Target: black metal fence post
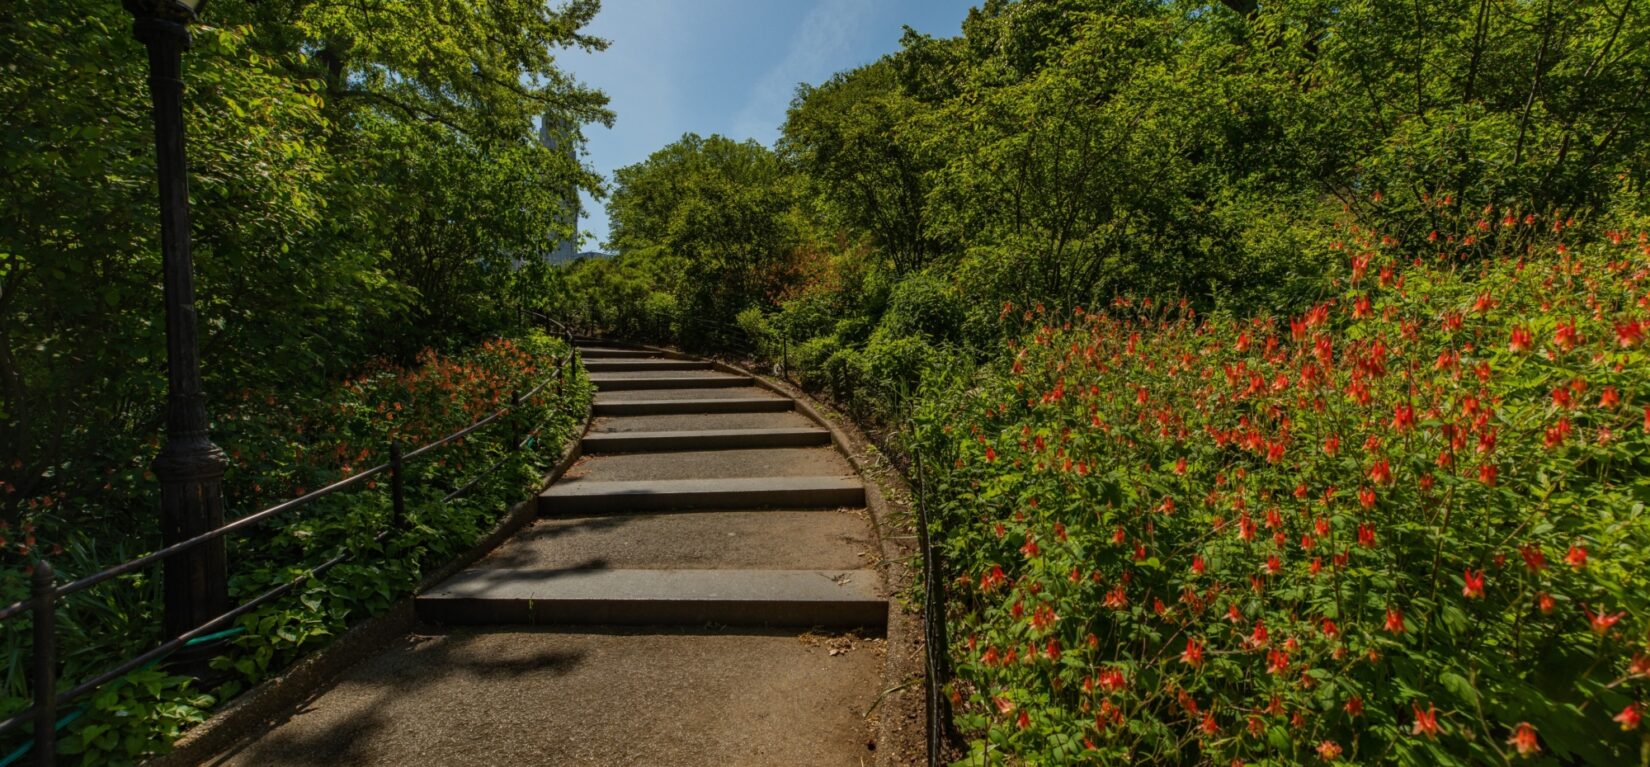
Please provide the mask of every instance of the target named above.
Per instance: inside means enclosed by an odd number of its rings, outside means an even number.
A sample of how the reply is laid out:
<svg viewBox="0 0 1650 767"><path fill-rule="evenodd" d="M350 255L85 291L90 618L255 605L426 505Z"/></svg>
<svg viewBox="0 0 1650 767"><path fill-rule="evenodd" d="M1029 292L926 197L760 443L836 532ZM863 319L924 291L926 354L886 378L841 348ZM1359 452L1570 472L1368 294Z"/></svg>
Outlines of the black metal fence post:
<svg viewBox="0 0 1650 767"><path fill-rule="evenodd" d="M33 609L34 710L33 732L35 764L47 767L55 763L57 713L55 619L56 584L53 569L43 560L36 563L32 581Z"/></svg>
<svg viewBox="0 0 1650 767"><path fill-rule="evenodd" d="M520 411L523 401L519 389L512 390L510 401L512 429L510 450L514 452L519 450L526 438L527 429L523 415Z"/></svg>
<svg viewBox="0 0 1650 767"><path fill-rule="evenodd" d="M399 529L404 528L405 518L404 479L404 463L400 441L392 441L390 445L390 467L392 510L392 529Z"/></svg>

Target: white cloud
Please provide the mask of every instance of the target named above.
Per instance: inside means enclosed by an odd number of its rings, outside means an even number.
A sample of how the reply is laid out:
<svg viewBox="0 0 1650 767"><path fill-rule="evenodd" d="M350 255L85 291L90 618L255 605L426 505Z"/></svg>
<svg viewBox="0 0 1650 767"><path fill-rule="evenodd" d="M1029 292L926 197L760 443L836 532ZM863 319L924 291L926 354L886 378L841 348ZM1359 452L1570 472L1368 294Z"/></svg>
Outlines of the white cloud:
<svg viewBox="0 0 1650 767"><path fill-rule="evenodd" d="M747 101L733 122L733 134L739 138L749 137L770 145L777 137L778 130L798 83L821 81L841 68L841 61L855 49L855 39L864 35L875 10L875 0L821 0L805 17L800 28L793 36L786 56L759 79Z"/></svg>

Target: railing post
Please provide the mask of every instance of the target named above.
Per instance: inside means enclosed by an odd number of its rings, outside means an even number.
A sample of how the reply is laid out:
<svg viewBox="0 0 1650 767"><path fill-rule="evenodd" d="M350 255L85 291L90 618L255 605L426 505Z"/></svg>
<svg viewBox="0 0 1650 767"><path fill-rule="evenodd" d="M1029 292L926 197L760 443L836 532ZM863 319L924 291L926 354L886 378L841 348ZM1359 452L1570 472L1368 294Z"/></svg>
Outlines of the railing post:
<svg viewBox="0 0 1650 767"><path fill-rule="evenodd" d="M404 463L400 441L391 441L390 446L390 461L392 516L391 521L393 530L404 528L405 514L404 483Z"/></svg>
<svg viewBox="0 0 1650 767"><path fill-rule="evenodd" d="M522 444L526 437L526 429L520 408L523 401L519 389L512 390L510 401L512 430L510 450L514 452L522 448Z"/></svg>
<svg viewBox="0 0 1650 767"><path fill-rule="evenodd" d="M35 764L49 767L55 763L56 747L57 694L56 687L55 607L56 589L54 573L49 563L43 560L36 563L32 581L33 609L34 710L33 732Z"/></svg>

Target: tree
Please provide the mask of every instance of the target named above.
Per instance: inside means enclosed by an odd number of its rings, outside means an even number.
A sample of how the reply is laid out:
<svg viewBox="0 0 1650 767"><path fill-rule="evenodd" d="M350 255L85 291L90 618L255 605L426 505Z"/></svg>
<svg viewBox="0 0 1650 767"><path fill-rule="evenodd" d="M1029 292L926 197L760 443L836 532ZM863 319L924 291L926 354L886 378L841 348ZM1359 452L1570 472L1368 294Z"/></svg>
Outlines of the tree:
<svg viewBox="0 0 1650 767"><path fill-rule="evenodd" d="M778 147L781 156L797 168L824 202L832 221L843 228L865 232L901 273L919 269L944 246L929 231L925 218L930 168L920 156L910 120L921 106L899 85L892 60L884 59L866 67L838 74L821 86L800 86L789 110Z"/></svg>
<svg viewBox="0 0 1650 767"><path fill-rule="evenodd" d="M769 296L783 277L783 268L794 244L794 227L789 218L795 199L793 184L774 153L753 141L738 142L716 135L703 138L691 133L650 155L646 161L617 170L609 211L613 225L610 246L626 257L670 262L672 268L660 270L664 288L677 297L685 317L726 323L740 310Z"/></svg>

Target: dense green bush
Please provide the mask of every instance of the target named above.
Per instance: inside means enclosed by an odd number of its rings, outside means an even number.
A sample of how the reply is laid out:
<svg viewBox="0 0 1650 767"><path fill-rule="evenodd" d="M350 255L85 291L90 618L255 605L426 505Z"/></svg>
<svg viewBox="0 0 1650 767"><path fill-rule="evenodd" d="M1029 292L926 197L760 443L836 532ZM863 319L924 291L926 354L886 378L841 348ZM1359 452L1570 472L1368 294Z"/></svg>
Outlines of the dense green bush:
<svg viewBox="0 0 1650 767"><path fill-rule="evenodd" d="M921 274L908 277L895 284L891 292L887 309L880 321L878 331L886 335L899 337L918 336L937 342L955 341L959 339L964 313L963 301L949 281L936 275Z"/></svg>

